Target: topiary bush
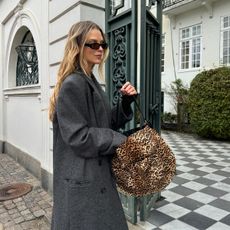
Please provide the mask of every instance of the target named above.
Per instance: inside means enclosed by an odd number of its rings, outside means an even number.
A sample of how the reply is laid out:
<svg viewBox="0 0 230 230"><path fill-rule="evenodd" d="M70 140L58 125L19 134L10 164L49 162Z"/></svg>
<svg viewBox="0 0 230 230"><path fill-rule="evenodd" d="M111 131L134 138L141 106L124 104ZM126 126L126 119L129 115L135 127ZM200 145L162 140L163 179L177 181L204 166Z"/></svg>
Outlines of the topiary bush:
<svg viewBox="0 0 230 230"><path fill-rule="evenodd" d="M192 129L199 135L205 137L230 140L230 68L224 67L213 69L199 73L193 80L190 87L189 94L188 102L190 117L190 121Z"/></svg>

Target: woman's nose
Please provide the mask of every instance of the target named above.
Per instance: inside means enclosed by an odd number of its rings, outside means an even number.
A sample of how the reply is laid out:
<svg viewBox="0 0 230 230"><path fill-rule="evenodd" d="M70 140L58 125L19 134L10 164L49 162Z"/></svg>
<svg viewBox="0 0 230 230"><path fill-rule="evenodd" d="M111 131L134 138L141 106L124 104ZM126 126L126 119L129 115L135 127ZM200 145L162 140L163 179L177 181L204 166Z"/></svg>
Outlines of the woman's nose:
<svg viewBox="0 0 230 230"><path fill-rule="evenodd" d="M103 51L104 50L101 45L98 50Z"/></svg>

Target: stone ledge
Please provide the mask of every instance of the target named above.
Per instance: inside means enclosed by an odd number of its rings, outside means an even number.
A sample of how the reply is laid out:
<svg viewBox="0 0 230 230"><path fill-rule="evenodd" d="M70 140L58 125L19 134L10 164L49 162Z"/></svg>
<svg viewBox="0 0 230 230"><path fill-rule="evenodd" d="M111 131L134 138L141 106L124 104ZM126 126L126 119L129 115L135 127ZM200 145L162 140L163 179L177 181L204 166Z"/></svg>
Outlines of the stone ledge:
<svg viewBox="0 0 230 230"><path fill-rule="evenodd" d="M17 162L30 172L37 178L40 180L41 180L41 165L39 161L35 159L31 156L13 145L7 142L5 142L4 145L4 153L8 154L9 155Z"/></svg>

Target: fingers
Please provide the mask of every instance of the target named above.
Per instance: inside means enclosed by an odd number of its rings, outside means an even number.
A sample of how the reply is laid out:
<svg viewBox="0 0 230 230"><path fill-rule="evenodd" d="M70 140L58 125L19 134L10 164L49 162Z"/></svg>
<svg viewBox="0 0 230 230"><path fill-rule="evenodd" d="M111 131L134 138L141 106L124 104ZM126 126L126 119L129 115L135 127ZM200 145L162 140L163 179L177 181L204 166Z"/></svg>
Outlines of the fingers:
<svg viewBox="0 0 230 230"><path fill-rule="evenodd" d="M133 95L136 95L137 93L137 92L134 86L132 86L130 82L126 82L121 88L120 90L123 95L131 95L129 96Z"/></svg>
<svg viewBox="0 0 230 230"><path fill-rule="evenodd" d="M122 87L121 89L124 89L128 86L132 84L130 82L126 82Z"/></svg>

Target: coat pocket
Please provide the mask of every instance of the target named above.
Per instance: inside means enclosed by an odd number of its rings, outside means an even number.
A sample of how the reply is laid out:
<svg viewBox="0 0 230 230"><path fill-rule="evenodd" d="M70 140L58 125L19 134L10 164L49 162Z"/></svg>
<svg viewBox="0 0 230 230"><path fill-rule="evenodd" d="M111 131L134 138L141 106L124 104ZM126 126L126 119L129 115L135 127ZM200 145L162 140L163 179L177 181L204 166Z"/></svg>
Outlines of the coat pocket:
<svg viewBox="0 0 230 230"><path fill-rule="evenodd" d="M68 187L74 188L75 187L86 187L90 186L90 181L86 180L81 180L69 179L65 179L66 184L67 182Z"/></svg>
<svg viewBox="0 0 230 230"><path fill-rule="evenodd" d="M96 190L92 182L83 180L84 181L74 180L70 180L72 181L68 181L68 206L69 230L95 230L98 228L94 227L99 225L98 220L97 214L99 213L97 205L98 201L98 194L94 195Z"/></svg>

